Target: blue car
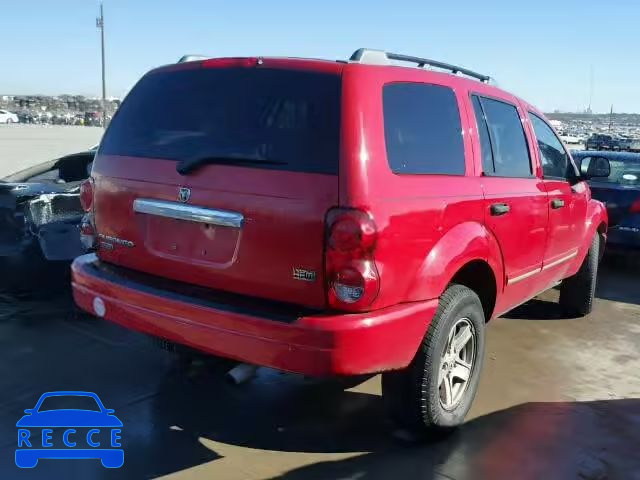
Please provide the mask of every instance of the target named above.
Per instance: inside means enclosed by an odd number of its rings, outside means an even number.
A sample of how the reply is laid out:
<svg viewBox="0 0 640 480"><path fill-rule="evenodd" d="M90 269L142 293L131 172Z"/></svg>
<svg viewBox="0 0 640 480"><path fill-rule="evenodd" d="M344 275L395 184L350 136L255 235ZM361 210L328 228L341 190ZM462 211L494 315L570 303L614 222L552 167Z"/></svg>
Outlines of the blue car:
<svg viewBox="0 0 640 480"><path fill-rule="evenodd" d="M594 178L589 181L593 197L605 203L609 217L609 226L607 242L608 248L619 249L640 249L640 153L592 151L576 151L571 153L582 172L588 175L589 165L597 163L592 160L599 158L606 158L610 166L610 174L602 178Z"/></svg>
<svg viewBox="0 0 640 480"><path fill-rule="evenodd" d="M114 410L105 408L98 396L93 392L71 391L47 392L41 396L34 408L25 410L26 414L17 422L18 432L18 447L15 453L16 466L23 468L34 468L40 459L100 459L103 466L109 468L118 468L124 464L124 453L120 443L122 422L113 414Z"/></svg>

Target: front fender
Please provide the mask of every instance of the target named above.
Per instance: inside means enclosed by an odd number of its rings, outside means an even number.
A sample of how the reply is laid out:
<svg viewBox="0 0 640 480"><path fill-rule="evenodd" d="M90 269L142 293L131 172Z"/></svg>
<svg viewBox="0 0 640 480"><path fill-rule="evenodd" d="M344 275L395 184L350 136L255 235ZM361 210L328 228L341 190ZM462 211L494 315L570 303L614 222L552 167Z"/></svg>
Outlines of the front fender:
<svg viewBox="0 0 640 480"><path fill-rule="evenodd" d="M502 255L496 239L482 224L475 222L466 222L457 225L444 234L428 254L422 263L412 284L409 289L409 298L419 300L431 299L440 297L456 273L468 263L479 260L488 263L496 279L496 292L500 293L503 289L504 269Z"/></svg>
<svg viewBox="0 0 640 480"><path fill-rule="evenodd" d="M591 245L594 235L598 233L598 228L604 224L604 228L603 235L606 240L606 233L608 226L608 214L605 205L601 202L592 198L588 203L587 208L587 214L585 220L585 234L579 247L578 254L576 258L576 262L571 270L571 274L575 273L583 262ZM602 243L600 248L604 249L604 245Z"/></svg>

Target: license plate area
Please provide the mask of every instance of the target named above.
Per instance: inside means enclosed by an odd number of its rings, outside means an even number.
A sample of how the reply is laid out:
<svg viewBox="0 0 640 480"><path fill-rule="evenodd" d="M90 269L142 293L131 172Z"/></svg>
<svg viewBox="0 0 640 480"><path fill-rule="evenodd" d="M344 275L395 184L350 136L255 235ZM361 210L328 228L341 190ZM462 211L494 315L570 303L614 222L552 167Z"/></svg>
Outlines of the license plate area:
<svg viewBox="0 0 640 480"><path fill-rule="evenodd" d="M236 228L151 215L142 215L143 219L142 224L145 245L148 250L155 255L167 258L171 258L198 263L216 265L223 267L232 264L236 257L242 230Z"/></svg>

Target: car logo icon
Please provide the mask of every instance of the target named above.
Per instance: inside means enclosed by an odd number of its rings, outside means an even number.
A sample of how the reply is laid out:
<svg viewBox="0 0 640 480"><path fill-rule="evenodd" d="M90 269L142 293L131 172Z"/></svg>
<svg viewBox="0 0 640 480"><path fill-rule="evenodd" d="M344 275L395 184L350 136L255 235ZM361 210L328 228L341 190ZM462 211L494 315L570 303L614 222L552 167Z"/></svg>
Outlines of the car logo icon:
<svg viewBox="0 0 640 480"><path fill-rule="evenodd" d="M185 187L181 187L179 190L178 196L178 200L181 202L185 203L189 200L191 195L191 191L190 189Z"/></svg>
<svg viewBox="0 0 640 480"><path fill-rule="evenodd" d="M120 468L124 462L124 451L121 444L121 435L123 423L113 414L115 410L105 408L98 396L93 392L71 391L56 391L44 393L33 408L25 410L25 415L15 424L18 428L18 446L15 452L15 463L20 468L34 468L40 459L99 459L105 468Z"/></svg>

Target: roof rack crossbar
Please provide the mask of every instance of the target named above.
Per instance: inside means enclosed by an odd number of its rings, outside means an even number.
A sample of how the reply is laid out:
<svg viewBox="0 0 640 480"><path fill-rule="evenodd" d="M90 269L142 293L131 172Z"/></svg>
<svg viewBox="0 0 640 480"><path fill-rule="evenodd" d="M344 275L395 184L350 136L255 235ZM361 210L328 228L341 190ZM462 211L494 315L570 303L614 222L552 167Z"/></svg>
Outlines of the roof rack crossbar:
<svg viewBox="0 0 640 480"><path fill-rule="evenodd" d="M477 79L484 83L490 83L491 77L462 67L438 61L425 58L371 49L362 48L355 51L350 60L354 62L363 63L369 63L367 58L375 58L374 63L380 64L380 57L385 56L388 60L392 60L410 63L415 63L419 68L423 68L428 65L437 68L449 71L454 74L462 74Z"/></svg>
<svg viewBox="0 0 640 480"><path fill-rule="evenodd" d="M193 61L197 61L204 60L210 58L210 57L204 55L190 54L186 54L188 55L183 55L178 61L177 63L183 63Z"/></svg>

